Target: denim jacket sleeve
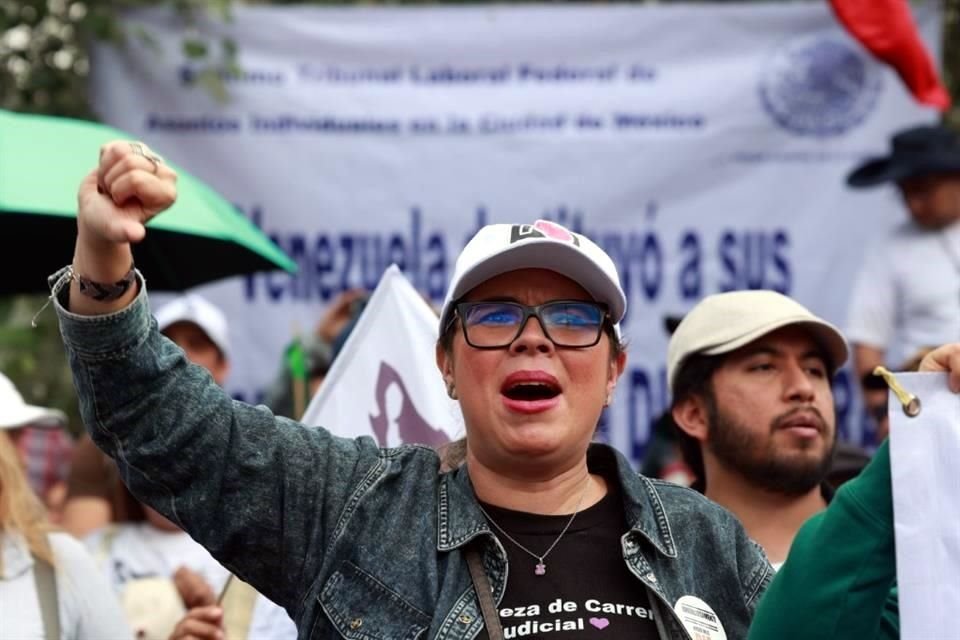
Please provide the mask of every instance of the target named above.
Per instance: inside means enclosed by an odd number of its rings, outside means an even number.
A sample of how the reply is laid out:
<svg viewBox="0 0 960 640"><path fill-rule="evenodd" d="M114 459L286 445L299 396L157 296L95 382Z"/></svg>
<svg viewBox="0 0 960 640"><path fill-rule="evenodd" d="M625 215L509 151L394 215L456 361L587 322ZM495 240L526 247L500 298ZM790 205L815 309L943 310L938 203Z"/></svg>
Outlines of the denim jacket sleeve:
<svg viewBox="0 0 960 640"><path fill-rule="evenodd" d="M107 316L81 316L70 313L57 301L57 311L85 426L98 446L117 461L122 479L134 494L188 532L228 568L299 618L304 598L316 577L353 492L377 461L379 451L371 438L353 440L334 437L325 429L305 427L287 419L275 417L267 408L250 406L232 400L201 367L188 363L180 349L158 332L143 287L129 307Z"/></svg>
<svg viewBox="0 0 960 640"><path fill-rule="evenodd" d="M644 479L644 483L656 491L652 508L644 510L655 516L644 528L648 531L660 531L659 539L646 555L651 565L653 575L659 576L650 590L663 596L663 603L672 615L661 613L660 620L667 621L669 638L689 638L674 610L682 596L696 596L712 607L720 619L728 638L745 638L751 621L763 594L770 582L773 571L762 548L748 536L740 521L728 510L692 489L663 481ZM644 576L647 567L641 567L638 575ZM659 511L663 517L656 516Z"/></svg>

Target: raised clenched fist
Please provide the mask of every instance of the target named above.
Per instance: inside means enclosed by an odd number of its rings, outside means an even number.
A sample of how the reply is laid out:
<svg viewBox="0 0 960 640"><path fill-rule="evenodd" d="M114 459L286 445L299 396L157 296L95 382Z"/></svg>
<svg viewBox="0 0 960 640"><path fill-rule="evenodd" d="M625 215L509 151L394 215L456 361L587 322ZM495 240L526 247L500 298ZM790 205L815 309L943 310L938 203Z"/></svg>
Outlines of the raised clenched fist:
<svg viewBox="0 0 960 640"><path fill-rule="evenodd" d="M101 147L99 163L96 169L86 176L80 187L78 198L78 233L81 240L95 244L139 242L145 235L144 225L153 217L171 206L176 198L176 173L143 143L127 141L113 141Z"/></svg>

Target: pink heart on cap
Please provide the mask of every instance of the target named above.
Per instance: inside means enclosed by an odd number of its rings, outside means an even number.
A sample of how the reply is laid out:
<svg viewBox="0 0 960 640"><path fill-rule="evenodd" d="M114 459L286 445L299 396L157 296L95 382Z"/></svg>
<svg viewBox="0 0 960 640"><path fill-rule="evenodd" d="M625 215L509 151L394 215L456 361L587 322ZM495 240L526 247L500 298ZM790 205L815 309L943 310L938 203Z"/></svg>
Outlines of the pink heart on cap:
<svg viewBox="0 0 960 640"><path fill-rule="evenodd" d="M575 236L566 228L558 224L545 220L538 220L534 223L533 227L548 237L553 239L571 243L575 243Z"/></svg>
<svg viewBox="0 0 960 640"><path fill-rule="evenodd" d="M601 630L607 627L610 623L607 618L597 618L593 617L589 619L589 623L596 628Z"/></svg>

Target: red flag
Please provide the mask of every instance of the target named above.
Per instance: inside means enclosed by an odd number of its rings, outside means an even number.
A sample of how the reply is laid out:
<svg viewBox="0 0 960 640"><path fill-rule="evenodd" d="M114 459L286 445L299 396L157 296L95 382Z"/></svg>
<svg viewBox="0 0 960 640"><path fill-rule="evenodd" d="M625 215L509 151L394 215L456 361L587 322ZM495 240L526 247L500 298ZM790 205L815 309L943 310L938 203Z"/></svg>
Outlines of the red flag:
<svg viewBox="0 0 960 640"><path fill-rule="evenodd" d="M834 12L847 31L878 59L888 64L894 68L918 102L935 107L941 111L949 110L952 100L940 79L935 65L917 31L907 0L829 0Z"/></svg>

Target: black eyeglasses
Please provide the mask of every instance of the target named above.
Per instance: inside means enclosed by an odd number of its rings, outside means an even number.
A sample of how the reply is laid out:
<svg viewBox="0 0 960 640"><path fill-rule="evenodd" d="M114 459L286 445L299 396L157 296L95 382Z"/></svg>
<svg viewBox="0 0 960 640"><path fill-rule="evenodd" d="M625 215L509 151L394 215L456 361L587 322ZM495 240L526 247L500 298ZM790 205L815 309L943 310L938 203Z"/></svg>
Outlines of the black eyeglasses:
<svg viewBox="0 0 960 640"><path fill-rule="evenodd" d="M463 302L456 305L456 316L460 318L465 340L470 346L480 349L496 349L508 347L518 338L530 317L534 317L539 321L545 335L558 347L584 348L596 345L599 341L609 314L605 306L595 302L571 300L558 300L535 306L529 306L514 302L506 301Z"/></svg>

